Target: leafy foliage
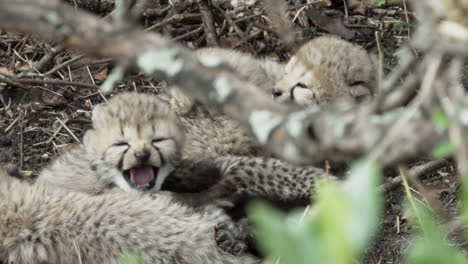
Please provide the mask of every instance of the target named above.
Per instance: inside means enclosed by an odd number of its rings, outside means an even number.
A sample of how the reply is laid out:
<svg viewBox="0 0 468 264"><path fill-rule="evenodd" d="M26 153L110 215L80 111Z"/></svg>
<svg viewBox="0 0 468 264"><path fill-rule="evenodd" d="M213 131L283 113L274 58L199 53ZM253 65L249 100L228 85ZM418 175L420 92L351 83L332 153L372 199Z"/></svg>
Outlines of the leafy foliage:
<svg viewBox="0 0 468 264"><path fill-rule="evenodd" d="M447 240L447 232L443 229L441 224L437 222L437 217L425 207L415 201L415 199L411 193L410 189L406 180L404 179L405 188L411 209L415 226L418 231L418 235L410 245L407 256L407 263L412 264L428 264L451 263L459 264L468 263L466 256L458 249L449 244Z"/></svg>
<svg viewBox="0 0 468 264"><path fill-rule="evenodd" d="M352 169L350 175L342 187L335 181L325 180L317 183L317 192L315 205L305 217L301 217L301 213L297 211L289 215L285 215L262 203L257 203L250 207L250 214L255 223L260 250L266 255L281 257L281 263L289 264L322 263L327 259L327 263L334 263L338 264L353 263L365 248L373 235L378 225L382 208L382 199L381 194L377 192L376 188L380 182L381 174L380 170L372 160L368 159L358 162Z"/></svg>

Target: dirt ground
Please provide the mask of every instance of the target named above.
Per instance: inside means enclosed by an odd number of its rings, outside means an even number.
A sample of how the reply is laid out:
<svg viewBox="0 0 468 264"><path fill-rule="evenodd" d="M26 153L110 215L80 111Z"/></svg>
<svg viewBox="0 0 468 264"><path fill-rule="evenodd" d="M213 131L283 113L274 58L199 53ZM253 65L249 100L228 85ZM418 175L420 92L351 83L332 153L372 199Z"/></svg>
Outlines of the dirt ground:
<svg viewBox="0 0 468 264"><path fill-rule="evenodd" d="M19 77L18 84L4 84L0 79L0 89L2 96L0 106L0 165L15 164L27 175L36 176L44 165L56 156L78 142L86 129L91 127L90 117L93 105L104 102L104 96L100 94L96 88L107 76L113 65L111 60L103 58L86 58L62 67L56 71L44 76L38 73L45 73L64 62L79 55L77 51L63 50L54 43L46 43L31 36L22 36L0 31L0 74ZM297 38L301 43L327 32L342 36L376 54L377 50L375 32L380 26L382 45L385 56L385 72L391 70L397 62L397 51L400 46L413 32L413 22L407 23L404 8L397 6L378 8L369 8L362 14L350 11L346 20L343 4L336 4L328 7L320 7L308 12L308 8L297 18L308 21L308 23L296 22L295 25L299 31ZM407 221L402 203L405 195L401 186L386 193L386 206L385 215L380 231L373 244L366 252L363 263L400 263L407 243L411 237L411 227ZM262 21L259 16L236 23L249 37L243 41L235 30L222 25L223 17L215 16L216 25L223 28L220 35L220 45L224 47L235 48L260 56L271 56L282 61L288 60L289 55L278 37L263 24L264 28L259 28ZM453 165L449 164L444 168L423 177L423 183L439 194L442 204L452 213L457 210L457 202L455 198L456 178L453 172ZM162 31L190 47L195 48L206 46L203 30L192 32L199 27L202 20L198 17L184 20L168 25ZM156 93L164 89L165 84L136 73L130 73L115 91L132 90ZM261 12L257 9L244 11L242 16L238 12L235 21ZM289 9L293 17L301 7L290 4ZM154 18L143 21L148 26L156 22L160 22L163 18ZM389 170L387 177L393 177L397 175L395 171ZM184 13L195 13L196 9L189 9ZM411 21L415 20L411 13L407 15ZM427 159L423 158L416 164Z"/></svg>

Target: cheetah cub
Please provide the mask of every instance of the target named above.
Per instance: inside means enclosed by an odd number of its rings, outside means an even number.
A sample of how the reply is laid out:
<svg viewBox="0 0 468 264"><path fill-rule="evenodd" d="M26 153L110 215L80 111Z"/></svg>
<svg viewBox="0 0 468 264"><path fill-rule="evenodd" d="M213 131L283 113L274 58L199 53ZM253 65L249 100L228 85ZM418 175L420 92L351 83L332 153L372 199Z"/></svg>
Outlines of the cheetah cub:
<svg viewBox="0 0 468 264"><path fill-rule="evenodd" d="M222 228L232 221L221 210L214 208L202 211L193 209L174 202L168 194L143 195L139 193L111 192L98 196L91 196L87 194L67 191L37 183L32 185L9 176L0 169L0 263L23 263L27 264L40 263L102 263L117 264L121 255L130 253L140 257L147 263L176 264L225 264L260 263L255 258L247 254L232 255L215 245L226 234Z"/></svg>
<svg viewBox="0 0 468 264"><path fill-rule="evenodd" d="M343 98L351 98L357 101L361 101L370 97L375 93L377 85L377 68L374 57L370 55L361 47L335 37L329 36L323 36L315 39L303 45L287 64L285 69L286 73L282 79L277 83L272 91L273 97L280 102L292 102L300 105L319 104L325 104Z"/></svg>
<svg viewBox="0 0 468 264"><path fill-rule="evenodd" d="M220 48L204 48L194 51L200 60L205 60L215 56L228 66L240 77L250 82L258 87L267 94L271 95L271 90L275 83L283 77L285 73L284 65L269 58L255 58L248 54L235 50ZM178 88L174 86L170 87L171 93L171 104L174 111L180 114L187 114L192 108L196 102L194 99L187 95Z"/></svg>
<svg viewBox="0 0 468 264"><path fill-rule="evenodd" d="M256 85L263 91L269 91L268 95L273 97L276 101L283 103L291 102L301 105L329 103L338 99L349 98L359 101L370 97L374 94L376 85L376 70L375 59L362 48L351 43L332 36L325 36L314 39L302 46L286 65L267 59L257 59L246 54L231 50L215 48L202 49L197 52L199 56L212 55L218 56L236 72L239 76ZM184 125L187 129L187 136L192 137L192 149L183 153L185 158L197 157L214 158L218 156L228 155L273 156L261 145L237 122L226 116L211 110L209 106L198 104L187 95L176 88L172 90L171 108L180 116ZM205 129L206 133L198 133L190 129L193 123L201 123L211 129ZM209 143L209 148L203 148Z"/></svg>
<svg viewBox="0 0 468 264"><path fill-rule="evenodd" d="M184 132L177 117L169 109L169 105L154 95L133 93L122 93L111 98L107 104L96 106L93 112L93 128L85 133L83 144L63 154L42 171L37 181L71 190L94 194L103 192L115 186L125 190L136 189L146 191L158 191L163 188L172 191L193 193L183 197L183 201L196 205L213 202L218 200L234 202L245 197L257 197L275 201L302 201L302 204L307 204L316 179L325 175L324 170L313 167L295 167L276 159L229 156L208 159L194 155L189 159L181 159L181 153L187 148L194 149L193 144L201 148L209 148L209 142L205 142L206 146L194 141L189 137L184 141ZM189 127L185 127L194 135L203 133L210 128L201 123L194 123Z"/></svg>
<svg viewBox="0 0 468 264"><path fill-rule="evenodd" d="M145 190L154 189L160 189L163 182L179 161L181 149L184 143L184 135L178 120L167 104L150 95L131 93L114 96L108 104L96 105L93 110L92 117L93 128L85 133L82 144L59 157L53 164L42 171L38 181L51 183L60 187L71 186L78 191L82 191L94 193L102 190L102 185L115 185L125 190L135 188ZM88 177L92 174L96 177Z"/></svg>

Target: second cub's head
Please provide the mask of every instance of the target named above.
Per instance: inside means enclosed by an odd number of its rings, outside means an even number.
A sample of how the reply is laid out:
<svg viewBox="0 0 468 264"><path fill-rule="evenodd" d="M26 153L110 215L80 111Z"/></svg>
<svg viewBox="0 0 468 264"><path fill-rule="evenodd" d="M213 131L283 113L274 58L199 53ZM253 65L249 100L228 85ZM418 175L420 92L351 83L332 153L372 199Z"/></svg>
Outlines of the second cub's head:
<svg viewBox="0 0 468 264"><path fill-rule="evenodd" d="M367 51L361 47L335 37L327 36L314 39L302 46L287 64L285 68L286 73L282 79L276 83L275 87L272 91L273 98L280 102L291 102L301 105L320 104L324 104L345 98L354 100L357 102L364 100L370 99L376 91L377 83L377 66L375 57L367 53Z"/></svg>
<svg viewBox="0 0 468 264"><path fill-rule="evenodd" d="M94 154L98 161L119 171L121 175L112 175L111 181L121 188L126 189L130 187L143 190L160 189L165 178L171 171L180 158L180 153L184 139L184 135L177 118L170 110L169 105L154 95L134 93L122 93L113 97L106 103L95 106L92 116L93 128L87 131L84 137L84 144L87 150Z"/></svg>

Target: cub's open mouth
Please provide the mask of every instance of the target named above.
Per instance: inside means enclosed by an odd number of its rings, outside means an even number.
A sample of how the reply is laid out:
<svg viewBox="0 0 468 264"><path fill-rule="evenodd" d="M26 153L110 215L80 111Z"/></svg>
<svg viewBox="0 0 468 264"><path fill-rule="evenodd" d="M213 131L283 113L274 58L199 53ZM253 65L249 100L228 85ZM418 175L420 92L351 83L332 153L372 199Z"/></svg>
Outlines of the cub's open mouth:
<svg viewBox="0 0 468 264"><path fill-rule="evenodd" d="M155 185L156 179L160 168L147 165L143 166L135 167L128 170L123 171L124 177L129 184L134 188L142 190L147 190L152 189Z"/></svg>

